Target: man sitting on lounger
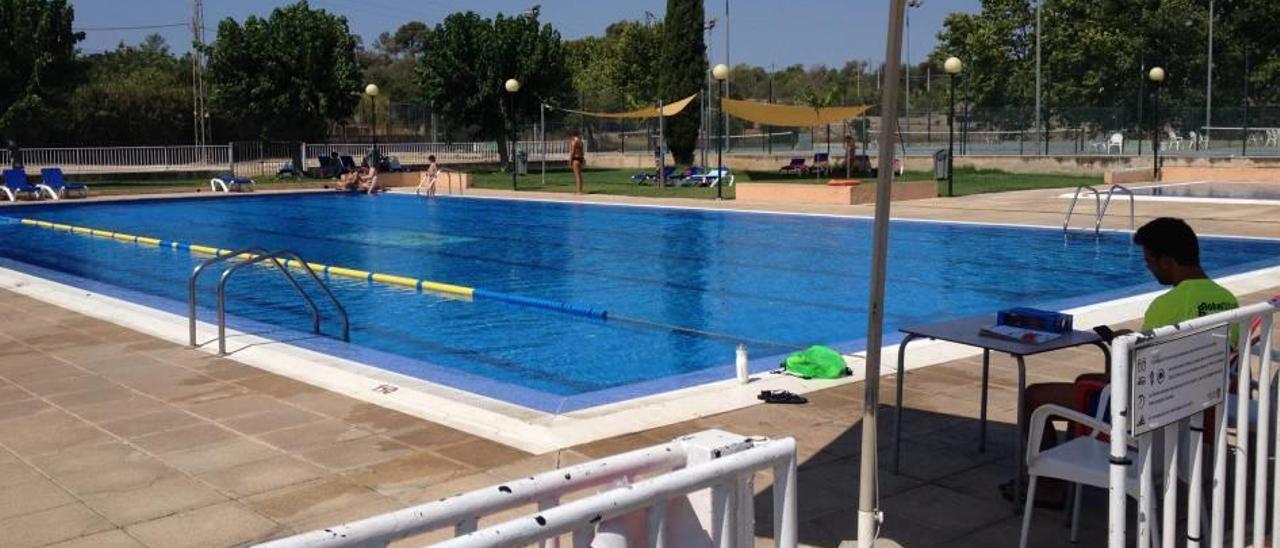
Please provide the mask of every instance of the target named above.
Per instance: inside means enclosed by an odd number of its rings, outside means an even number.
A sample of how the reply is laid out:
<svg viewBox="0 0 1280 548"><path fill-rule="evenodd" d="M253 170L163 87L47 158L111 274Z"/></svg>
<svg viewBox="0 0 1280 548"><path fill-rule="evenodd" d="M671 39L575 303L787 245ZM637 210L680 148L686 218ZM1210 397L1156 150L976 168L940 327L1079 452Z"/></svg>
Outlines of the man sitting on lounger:
<svg viewBox="0 0 1280 548"><path fill-rule="evenodd" d="M1134 235L1134 242L1142 247L1148 270L1159 283L1173 288L1155 299L1146 310L1141 330L1146 331L1207 315L1237 308L1239 303L1233 294L1209 278L1201 266L1198 240L1193 230L1181 219L1162 217L1145 224ZM1078 377L1075 382L1036 383L1026 387L1023 412L1028 418L1040 405L1053 404L1076 409L1077 385L1102 384L1109 382L1104 374L1088 373ZM1054 487L1048 490L1037 490L1037 499L1040 504L1056 505L1062 502L1064 493L1061 482L1050 482ZM1042 449L1056 445L1054 430L1048 427L1043 437ZM1012 481L1001 489L1006 498L1012 498ZM1023 431L1024 440L1029 432Z"/></svg>

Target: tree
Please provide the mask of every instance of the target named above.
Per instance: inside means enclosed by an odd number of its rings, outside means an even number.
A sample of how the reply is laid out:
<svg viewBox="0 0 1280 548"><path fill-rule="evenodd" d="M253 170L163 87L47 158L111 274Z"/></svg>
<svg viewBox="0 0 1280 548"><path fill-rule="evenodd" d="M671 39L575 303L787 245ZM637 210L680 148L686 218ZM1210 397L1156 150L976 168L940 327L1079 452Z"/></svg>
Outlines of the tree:
<svg viewBox="0 0 1280 548"><path fill-rule="evenodd" d="M86 57L87 81L72 93L70 103L70 118L77 134L83 141L97 145L146 145L189 142L192 136L190 62L173 56L163 38L153 33L137 46L118 45L115 50Z"/></svg>
<svg viewBox="0 0 1280 548"><path fill-rule="evenodd" d="M663 26L659 88L662 97L669 101L678 100L701 91L706 77L707 66L706 49L704 41L704 12L702 0L668 0L665 20ZM695 109L686 109L680 114L666 118L664 137L677 163L692 164L696 147L699 127L699 115Z"/></svg>
<svg viewBox="0 0 1280 548"><path fill-rule="evenodd" d="M446 113L453 124L474 127L481 137L498 140L500 157L506 163L507 143L501 137L510 137L514 119L535 120L541 100L555 105L562 103L569 88L569 79L560 34L549 25L541 25L535 15L507 16L500 14L491 21L473 12L451 14L428 35L425 52L418 66L419 83L426 99L437 112ZM515 78L522 85L517 93L509 95L503 87L505 80Z"/></svg>
<svg viewBox="0 0 1280 548"><path fill-rule="evenodd" d="M84 38L84 33L71 30L75 11L63 0L0 0L0 73L0 132L26 146L49 141L58 131L58 117L49 115L63 107L79 76L80 68L75 58L75 44Z"/></svg>
<svg viewBox="0 0 1280 548"><path fill-rule="evenodd" d="M363 89L356 57L357 39L349 32L346 18L310 8L305 1L275 9L267 19L251 16L241 25L229 17L219 24L216 43L204 48L209 55L209 77L212 101L219 112L240 120L262 138L281 140L321 140L327 136L331 122L350 116Z"/></svg>

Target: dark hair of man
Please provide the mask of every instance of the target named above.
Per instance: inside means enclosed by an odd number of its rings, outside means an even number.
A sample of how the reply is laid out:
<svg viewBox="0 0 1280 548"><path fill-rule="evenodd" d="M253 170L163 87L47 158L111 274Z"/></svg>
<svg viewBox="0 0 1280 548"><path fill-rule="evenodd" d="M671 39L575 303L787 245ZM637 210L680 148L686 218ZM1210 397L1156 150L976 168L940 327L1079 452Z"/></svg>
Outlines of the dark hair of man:
<svg viewBox="0 0 1280 548"><path fill-rule="evenodd" d="M1179 264L1185 266L1200 266L1200 257L1198 241L1196 234L1186 222L1180 219L1168 217L1162 217L1149 222L1138 229L1134 235L1134 242L1157 256L1171 257Z"/></svg>

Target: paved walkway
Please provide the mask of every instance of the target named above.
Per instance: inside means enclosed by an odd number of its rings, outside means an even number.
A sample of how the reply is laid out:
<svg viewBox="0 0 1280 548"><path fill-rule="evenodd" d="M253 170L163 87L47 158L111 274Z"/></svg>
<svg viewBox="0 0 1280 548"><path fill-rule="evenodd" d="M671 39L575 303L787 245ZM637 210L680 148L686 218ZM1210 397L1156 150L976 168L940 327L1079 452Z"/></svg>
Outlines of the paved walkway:
<svg viewBox="0 0 1280 548"><path fill-rule="evenodd" d="M678 435L713 427L744 434L796 437L801 450L801 541L827 547L855 539L862 383L814 392L807 406L757 406L541 455L529 455L492 442L163 341L9 292L0 290L0 317L10 318L0 337L0 546L168 547L240 545L325 526L674 438ZM907 374L903 475L882 471L880 485L886 523L881 542L911 546L1008 546L1016 543L1019 520L995 488L1011 471L1016 380L1011 362L996 358L992 381L989 451L977 452L978 359L958 360ZM895 216L1057 225L1065 205L1058 190L895 204ZM1280 208L1273 206L1221 206L1139 203L1140 220L1159 215L1184 215L1201 232L1280 237ZM1029 382L1072 378L1080 372L1101 370L1096 350L1072 350L1029 359ZM1034 546L1067 546L1062 511L1037 511ZM1098 545L1105 530L1101 493L1093 492L1084 529L1084 545ZM757 533L764 542L770 538L768 477L757 477ZM869 214L869 207L773 208L821 213ZM708 202L608 198L612 201L717 206ZM891 404L895 378L882 381L882 392ZM726 208L762 208L753 204L721 203Z"/></svg>

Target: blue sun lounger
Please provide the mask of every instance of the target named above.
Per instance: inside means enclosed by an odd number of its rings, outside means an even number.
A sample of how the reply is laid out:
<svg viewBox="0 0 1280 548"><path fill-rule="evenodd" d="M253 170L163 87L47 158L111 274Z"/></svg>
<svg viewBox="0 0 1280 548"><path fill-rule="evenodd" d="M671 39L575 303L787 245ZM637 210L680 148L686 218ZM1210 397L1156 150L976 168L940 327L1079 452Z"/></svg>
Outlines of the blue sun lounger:
<svg viewBox="0 0 1280 548"><path fill-rule="evenodd" d="M42 184L36 186L47 192L53 200L67 197L74 192L79 192L81 197L87 197L88 193L88 186L80 183L68 182L65 179L61 168L54 167L52 168L42 168L41 172Z"/></svg>
<svg viewBox="0 0 1280 548"><path fill-rule="evenodd" d="M40 189L37 187L27 182L25 171L19 167L14 169L5 169L3 173L3 185L0 189L7 198L11 201L16 201L19 195L25 194L34 199L40 199Z"/></svg>
<svg viewBox="0 0 1280 548"><path fill-rule="evenodd" d="M232 192L253 191L256 186L255 181L249 178L245 178L229 176L223 176L219 177L215 177L210 180L211 192Z"/></svg>

